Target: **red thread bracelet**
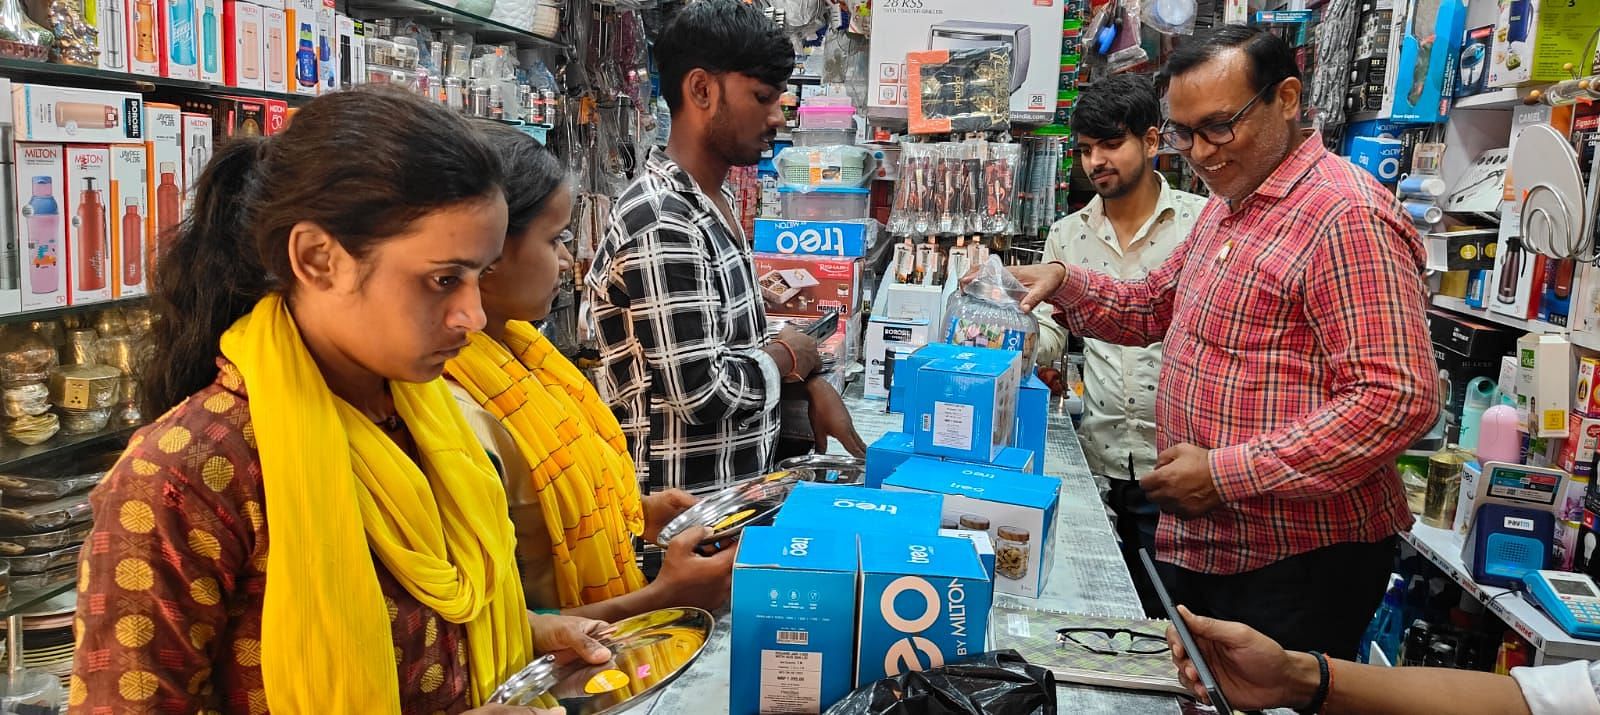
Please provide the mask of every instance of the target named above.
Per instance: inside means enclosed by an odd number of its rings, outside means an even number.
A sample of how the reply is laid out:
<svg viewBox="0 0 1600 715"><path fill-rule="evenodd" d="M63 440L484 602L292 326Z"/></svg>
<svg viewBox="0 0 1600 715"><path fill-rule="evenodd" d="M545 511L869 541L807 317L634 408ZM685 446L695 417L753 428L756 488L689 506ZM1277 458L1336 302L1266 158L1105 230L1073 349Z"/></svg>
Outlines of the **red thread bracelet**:
<svg viewBox="0 0 1600 715"><path fill-rule="evenodd" d="M799 382L805 379L798 374L798 358L796 352L784 340L774 340L773 342L785 349L791 359L791 368L788 374L782 378L786 381L790 381Z"/></svg>

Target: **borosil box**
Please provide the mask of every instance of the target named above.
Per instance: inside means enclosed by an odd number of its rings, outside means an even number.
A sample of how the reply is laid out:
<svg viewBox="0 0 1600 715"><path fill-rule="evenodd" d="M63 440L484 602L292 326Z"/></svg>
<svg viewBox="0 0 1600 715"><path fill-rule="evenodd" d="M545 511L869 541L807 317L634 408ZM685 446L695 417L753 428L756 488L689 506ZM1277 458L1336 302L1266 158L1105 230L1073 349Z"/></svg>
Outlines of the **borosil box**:
<svg viewBox="0 0 1600 715"><path fill-rule="evenodd" d="M931 336L932 328L929 320L923 319L902 320L873 315L868 323L863 360L866 366L863 395L867 399L887 399L892 381L889 373L893 355L900 351L910 351L927 344Z"/></svg>
<svg viewBox="0 0 1600 715"><path fill-rule="evenodd" d="M729 715L751 715L757 713L821 713L849 693L852 687L857 608L856 603L859 562L856 535L847 532L754 526L742 532L733 569Z"/></svg>
<svg viewBox="0 0 1600 715"><path fill-rule="evenodd" d="M149 213L148 170L147 148L141 145L125 146L111 146L111 181L109 206L111 213L112 298L120 298L144 295L147 291L146 251L145 247Z"/></svg>
<svg viewBox="0 0 1600 715"><path fill-rule="evenodd" d="M20 143L15 144L15 201L20 253L19 280L22 311L45 309L67 305L67 269L65 149L61 144Z"/></svg>
<svg viewBox="0 0 1600 715"><path fill-rule="evenodd" d="M230 86L248 89L265 90L265 79L263 54L265 34L263 30L263 9L259 6L243 0L225 0L224 8L226 37L224 46L227 50L226 83Z"/></svg>
<svg viewBox="0 0 1600 715"><path fill-rule="evenodd" d="M146 236L146 270L151 273L156 269L165 244L171 240L184 214L183 203L184 169L182 135L183 128L182 113L177 106L162 104L148 104L146 108L146 124L148 128L146 144L148 172L147 176L149 220Z"/></svg>
<svg viewBox="0 0 1600 715"><path fill-rule="evenodd" d="M861 261L857 259L758 253L754 255L755 274L769 315L819 317L830 310L839 310L843 316L855 315L861 309Z"/></svg>
<svg viewBox="0 0 1600 715"><path fill-rule="evenodd" d="M289 78L293 76L293 67L289 52L289 39L292 35L289 30L286 11L281 7L274 7L264 3L261 12L261 23L263 35L262 56L263 69L262 74L264 91L282 93L289 93Z"/></svg>
<svg viewBox="0 0 1600 715"><path fill-rule="evenodd" d="M916 374L916 393L907 424L915 426L916 451L920 454L984 463L992 461L1010 442L1015 426L1016 405L1022 370L1021 352L1011 350L979 349L974 356L934 360L921 367Z"/></svg>
<svg viewBox="0 0 1600 715"><path fill-rule="evenodd" d="M860 539L860 585L856 688L903 672L928 670L985 651L988 616L992 601L992 586L971 542L951 537L898 533Z"/></svg>
<svg viewBox="0 0 1600 715"><path fill-rule="evenodd" d="M920 458L906 461L883 482L884 492L915 492L944 495L942 521L960 524L969 529L986 528L996 552L996 588L998 592L1036 598L1043 591L1053 557L1054 532L1060 482L1056 478Z"/></svg>
<svg viewBox="0 0 1600 715"><path fill-rule="evenodd" d="M815 528L820 524L855 533L894 533L932 535L939 529L943 498L935 494L890 493L862 487L840 486L803 482L798 484L785 501L774 522L774 526L797 528Z"/></svg>
<svg viewBox="0 0 1600 715"><path fill-rule="evenodd" d="M109 147L102 145L68 145L65 155L65 187L68 247L67 300L69 305L82 305L107 301L112 297L111 280L110 212L108 206L108 194L111 180Z"/></svg>
<svg viewBox="0 0 1600 715"><path fill-rule="evenodd" d="M914 436L903 432L888 432L867 448L864 482L868 488L879 488L886 477L901 466L906 461L917 456L914 447ZM995 467L1003 470L1023 472L1036 471L1036 455L1024 449L1009 447L1000 452L996 459L987 465L972 465ZM938 459L928 457L922 459Z"/></svg>
<svg viewBox="0 0 1600 715"><path fill-rule="evenodd" d="M139 94L26 84L18 84L12 90L16 141L99 143L137 143L143 139L142 99Z"/></svg>

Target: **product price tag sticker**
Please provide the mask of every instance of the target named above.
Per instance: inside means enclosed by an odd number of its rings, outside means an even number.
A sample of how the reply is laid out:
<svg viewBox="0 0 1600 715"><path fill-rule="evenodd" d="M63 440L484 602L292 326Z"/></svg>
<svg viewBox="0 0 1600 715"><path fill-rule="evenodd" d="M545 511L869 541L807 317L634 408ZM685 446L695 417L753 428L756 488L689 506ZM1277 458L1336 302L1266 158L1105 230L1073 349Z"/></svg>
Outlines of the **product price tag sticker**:
<svg viewBox="0 0 1600 715"><path fill-rule="evenodd" d="M1025 614L1017 613L1006 613L1006 629L1008 634L1014 637L1025 638L1031 638L1031 625L1029 620Z"/></svg>

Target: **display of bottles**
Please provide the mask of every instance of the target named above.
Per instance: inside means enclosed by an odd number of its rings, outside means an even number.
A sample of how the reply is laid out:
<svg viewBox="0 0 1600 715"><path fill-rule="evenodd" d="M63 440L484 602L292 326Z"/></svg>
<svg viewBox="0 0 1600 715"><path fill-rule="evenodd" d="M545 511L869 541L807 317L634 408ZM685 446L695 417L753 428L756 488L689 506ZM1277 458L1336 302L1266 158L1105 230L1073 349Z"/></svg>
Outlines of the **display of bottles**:
<svg viewBox="0 0 1600 715"><path fill-rule="evenodd" d="M38 176L33 178L31 198L24 210L27 220L27 242L29 279L31 290L34 294L53 294L60 289L60 266L62 225L59 205L53 194L53 182L51 177Z"/></svg>
<svg viewBox="0 0 1600 715"><path fill-rule="evenodd" d="M221 40L219 36L220 21L214 8L215 0L204 0L204 10L202 14L202 29L203 35L202 50L203 71L207 73L215 73L219 72L218 48Z"/></svg>
<svg viewBox="0 0 1600 715"><path fill-rule="evenodd" d="M184 66L196 65L195 30L195 11L192 0L169 0L169 58L172 63Z"/></svg>
<svg viewBox="0 0 1600 715"><path fill-rule="evenodd" d="M143 281L142 241L143 237L144 219L140 214L139 200L133 196L126 200L125 214L122 218L121 230L122 244L121 248L122 264L120 272L123 286L137 286Z"/></svg>
<svg viewBox="0 0 1600 715"><path fill-rule="evenodd" d="M76 250L80 252L75 261L78 270L76 290L91 291L104 289L106 285L106 257L107 253L106 228L106 208L101 199L102 192L94 187L94 178L88 177L80 196L78 215L74 219L78 237Z"/></svg>
<svg viewBox="0 0 1600 715"><path fill-rule="evenodd" d="M148 63L156 63L155 18L156 11L154 0L136 0L134 7L135 42L134 53L135 57L139 62Z"/></svg>
<svg viewBox="0 0 1600 715"><path fill-rule="evenodd" d="M240 63L239 73L242 77L253 80L259 77L259 68L260 54L250 52L244 52L239 55ZM259 47L259 27L257 23L251 22L245 22L242 31L242 43L247 47Z"/></svg>
<svg viewBox="0 0 1600 715"><path fill-rule="evenodd" d="M312 25L307 22L301 22L298 29L298 48L295 55L296 59L296 67L295 80L302 87L315 87L318 82L318 61L315 46L314 31Z"/></svg>
<svg viewBox="0 0 1600 715"><path fill-rule="evenodd" d="M125 67L125 37L126 27L121 6L115 2L102 2L99 6L100 19L98 27L100 34L100 42L103 62L113 67Z"/></svg>

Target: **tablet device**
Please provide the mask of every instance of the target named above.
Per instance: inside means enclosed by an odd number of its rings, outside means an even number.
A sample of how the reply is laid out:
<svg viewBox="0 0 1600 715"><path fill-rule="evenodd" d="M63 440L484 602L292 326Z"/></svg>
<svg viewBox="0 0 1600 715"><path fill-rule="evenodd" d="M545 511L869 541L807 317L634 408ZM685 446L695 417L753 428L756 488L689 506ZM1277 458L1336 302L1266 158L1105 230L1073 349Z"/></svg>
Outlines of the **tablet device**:
<svg viewBox="0 0 1600 715"><path fill-rule="evenodd" d="M1186 652L1196 668L1199 678L1209 697L1210 703L1220 714L1227 715L1234 712L1209 668L1176 606L1171 599L1158 573L1153 560L1148 550L1140 548L1140 555L1143 566Z"/></svg>

